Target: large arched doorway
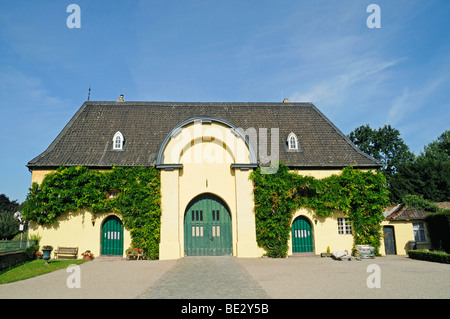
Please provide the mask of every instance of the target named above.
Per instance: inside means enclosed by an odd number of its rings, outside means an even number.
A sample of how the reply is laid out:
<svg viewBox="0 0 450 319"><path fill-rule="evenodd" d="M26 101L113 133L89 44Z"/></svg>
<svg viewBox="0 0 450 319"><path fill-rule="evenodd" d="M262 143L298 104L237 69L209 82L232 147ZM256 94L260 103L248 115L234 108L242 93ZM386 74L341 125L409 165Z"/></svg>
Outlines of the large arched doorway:
<svg viewBox="0 0 450 319"><path fill-rule="evenodd" d="M209 194L203 194L198 196L189 203L185 212L184 223L184 245L185 255L190 256L209 256L232 255L232 242L231 219L229 210L225 202L215 195Z"/></svg>
<svg viewBox="0 0 450 319"><path fill-rule="evenodd" d="M314 252L313 243L313 239L312 228L310 223L306 217L300 216L293 221L292 227L292 247L293 253L304 252Z"/></svg>
<svg viewBox="0 0 450 319"><path fill-rule="evenodd" d="M123 225L121 221L118 217L114 216L109 216L104 222L102 227L101 236L101 255L123 255Z"/></svg>

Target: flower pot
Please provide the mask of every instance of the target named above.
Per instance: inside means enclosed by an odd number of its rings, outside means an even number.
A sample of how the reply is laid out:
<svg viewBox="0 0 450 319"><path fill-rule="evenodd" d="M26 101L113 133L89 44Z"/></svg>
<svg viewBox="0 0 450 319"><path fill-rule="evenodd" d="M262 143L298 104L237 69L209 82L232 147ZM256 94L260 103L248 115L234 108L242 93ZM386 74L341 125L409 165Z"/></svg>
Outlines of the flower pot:
<svg viewBox="0 0 450 319"><path fill-rule="evenodd" d="M83 260L91 260L91 257L89 256L83 256Z"/></svg>
<svg viewBox="0 0 450 319"><path fill-rule="evenodd" d="M51 253L52 249L42 249L43 253L43 256L42 257L45 261L45 265L48 265L48 261L51 257Z"/></svg>

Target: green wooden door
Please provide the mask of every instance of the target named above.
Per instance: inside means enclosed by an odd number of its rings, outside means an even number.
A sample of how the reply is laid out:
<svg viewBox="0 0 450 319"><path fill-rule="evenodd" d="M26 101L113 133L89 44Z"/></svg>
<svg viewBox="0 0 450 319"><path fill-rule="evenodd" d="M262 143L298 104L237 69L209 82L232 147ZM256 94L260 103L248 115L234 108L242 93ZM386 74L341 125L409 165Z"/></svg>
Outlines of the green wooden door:
<svg viewBox="0 0 450 319"><path fill-rule="evenodd" d="M311 225L307 219L301 216L294 220L292 227L292 237L293 251L294 253L299 252L313 252L313 239Z"/></svg>
<svg viewBox="0 0 450 319"><path fill-rule="evenodd" d="M101 255L123 255L123 227L122 223L119 218L115 216L112 216L107 218L102 227L101 242Z"/></svg>
<svg viewBox="0 0 450 319"><path fill-rule="evenodd" d="M208 194L203 194L194 199L188 206L185 213L184 229L185 243L185 255L190 256L196 255L201 256L210 255L208 256L228 255L232 255L232 243L231 220L229 211L225 203L216 196Z"/></svg>

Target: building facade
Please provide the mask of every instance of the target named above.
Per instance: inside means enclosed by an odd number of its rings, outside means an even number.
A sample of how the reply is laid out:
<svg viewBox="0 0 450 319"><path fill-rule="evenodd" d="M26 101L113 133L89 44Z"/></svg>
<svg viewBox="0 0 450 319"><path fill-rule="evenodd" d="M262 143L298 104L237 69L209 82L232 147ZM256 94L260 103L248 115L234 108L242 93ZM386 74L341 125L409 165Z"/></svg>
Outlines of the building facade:
<svg viewBox="0 0 450 319"><path fill-rule="evenodd" d="M342 132L311 103L249 103L125 102L121 98L116 102L86 101L48 148L27 165L32 174L32 182L41 183L46 175L61 166L82 166L101 171L110 169L114 166L133 167L153 167L161 171L161 233L159 251L159 259L176 259L188 255L231 255L239 257L260 257L266 252L256 243L253 191L253 185L249 176L254 169L261 167L267 175L273 173L279 161L301 174L322 178L339 173L346 166L370 170L380 168L380 163L355 147ZM64 213L53 226L42 226L32 223L30 232L42 235L42 243L57 246L79 247L79 251L90 250L96 255L123 255L131 242L130 232L123 226L120 214L116 212L93 214L87 210ZM353 242L350 221L337 211L332 217L321 218L308 209L300 209L293 215L289 254L304 252L320 254L330 247L331 251L351 249Z"/></svg>

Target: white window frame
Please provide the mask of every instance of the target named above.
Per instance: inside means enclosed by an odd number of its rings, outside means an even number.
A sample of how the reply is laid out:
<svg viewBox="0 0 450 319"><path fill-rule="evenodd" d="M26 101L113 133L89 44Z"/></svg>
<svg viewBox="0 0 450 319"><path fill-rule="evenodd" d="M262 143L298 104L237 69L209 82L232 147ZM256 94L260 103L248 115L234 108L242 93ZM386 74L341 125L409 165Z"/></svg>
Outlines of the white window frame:
<svg viewBox="0 0 450 319"><path fill-rule="evenodd" d="M116 132L113 138L113 149L116 150L123 150L124 139L123 134L119 131L117 132Z"/></svg>
<svg viewBox="0 0 450 319"><path fill-rule="evenodd" d="M338 218L338 234L343 235L352 235L352 227L351 222L349 218Z"/></svg>
<svg viewBox="0 0 450 319"><path fill-rule="evenodd" d="M298 140L295 134L291 132L288 136L287 141L288 146L288 150L298 150ZM293 143L290 142L293 141Z"/></svg>
<svg viewBox="0 0 450 319"><path fill-rule="evenodd" d="M424 223L420 222L416 222L418 223L413 223L413 230L414 240L417 242L425 242L427 241L425 231L425 227Z"/></svg>

